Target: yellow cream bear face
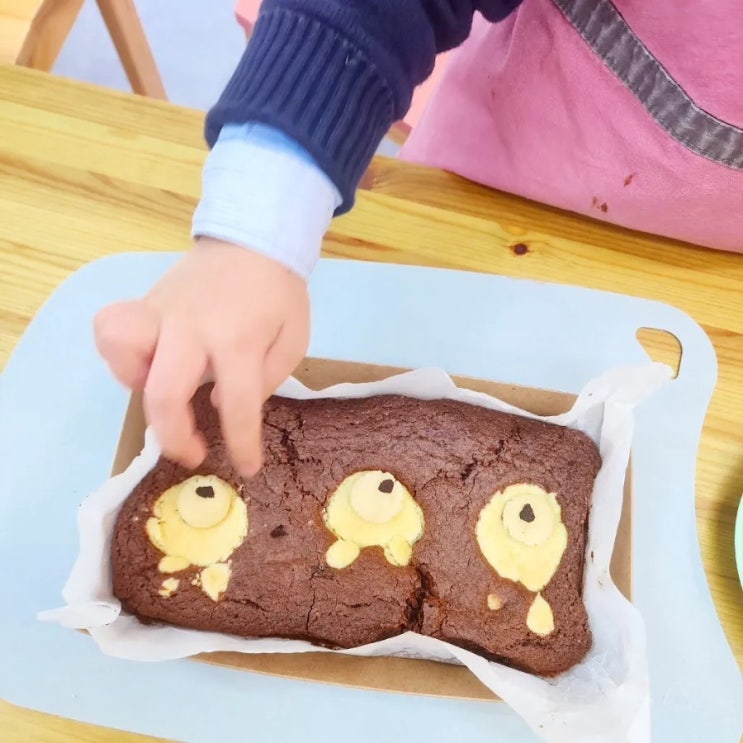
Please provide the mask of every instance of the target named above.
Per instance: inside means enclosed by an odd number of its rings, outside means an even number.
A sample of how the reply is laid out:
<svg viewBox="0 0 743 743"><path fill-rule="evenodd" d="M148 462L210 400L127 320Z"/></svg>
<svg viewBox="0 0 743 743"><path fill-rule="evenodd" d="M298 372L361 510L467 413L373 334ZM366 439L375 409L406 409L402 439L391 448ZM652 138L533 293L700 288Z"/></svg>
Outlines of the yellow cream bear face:
<svg viewBox="0 0 743 743"><path fill-rule="evenodd" d="M528 590L538 593L527 615L527 625L531 631L544 636L554 631L554 621L551 608L540 593L556 573L567 544L567 531L561 519L561 510L555 495L534 484L515 484L495 493L482 510L477 523L476 534L481 552L492 568L502 577L523 584ZM487 599L489 607L494 610L500 609L500 600L492 593Z"/></svg>
<svg viewBox="0 0 743 743"><path fill-rule="evenodd" d="M232 554L242 543L248 533L248 516L246 504L229 484L214 475L196 475L170 488L155 501L152 517L146 522L146 532L152 544L164 554L158 565L160 572L168 574L176 573L193 566L203 568L193 581L215 602L227 588L231 572L228 560ZM168 598L178 588L179 579L172 577L164 580L159 593Z"/></svg>
<svg viewBox="0 0 743 743"><path fill-rule="evenodd" d="M375 470L357 472L345 478L332 495L324 513L325 523L338 540L327 550L326 561L330 567L341 569L353 563L363 548L374 546L382 547L387 561L396 566L406 566L412 557L412 547L422 534L424 527L423 512L410 493L394 476L386 472Z"/></svg>

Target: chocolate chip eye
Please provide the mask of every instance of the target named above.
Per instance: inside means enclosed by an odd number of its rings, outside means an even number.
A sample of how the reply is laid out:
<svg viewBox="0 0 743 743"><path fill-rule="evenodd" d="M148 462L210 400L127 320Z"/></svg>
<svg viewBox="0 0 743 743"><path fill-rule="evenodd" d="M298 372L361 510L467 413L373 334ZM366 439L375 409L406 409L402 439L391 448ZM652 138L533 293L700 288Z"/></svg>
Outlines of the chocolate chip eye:
<svg viewBox="0 0 743 743"><path fill-rule="evenodd" d="M533 522L535 519L535 515L531 505L527 503L524 505L519 514L519 518L523 521L529 523Z"/></svg>
<svg viewBox="0 0 743 743"><path fill-rule="evenodd" d="M388 494L392 492L394 487L394 481L391 479L385 479L378 485L378 490L383 493Z"/></svg>
<svg viewBox="0 0 743 743"><path fill-rule="evenodd" d="M203 498L214 498L215 494L213 486L200 486L196 488L196 494Z"/></svg>

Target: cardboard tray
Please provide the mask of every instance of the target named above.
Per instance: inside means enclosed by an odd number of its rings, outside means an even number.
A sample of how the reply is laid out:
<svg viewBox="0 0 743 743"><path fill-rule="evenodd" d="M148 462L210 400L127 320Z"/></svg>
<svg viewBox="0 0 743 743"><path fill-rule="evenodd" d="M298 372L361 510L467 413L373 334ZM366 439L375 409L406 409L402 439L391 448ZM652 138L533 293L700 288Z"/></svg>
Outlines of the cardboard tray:
<svg viewBox="0 0 743 743"><path fill-rule="evenodd" d="M420 694L483 701L498 701L497 697L464 667L430 661L387 657L360 657L341 655L330 651L292 654L248 654L219 652L195 656L195 660L242 670L246 670L291 678L351 686L367 689ZM452 376L458 386L490 394L522 409L541 415L554 415L568 411L575 399L575 395L512 385L474 378ZM320 389L342 382L356 383L377 381L408 370L360 363L307 358L293 375L311 389ZM617 586L627 598L631 599L631 562L632 478L629 466L625 482L622 513L611 564L611 574ZM141 396L134 394L130 400L112 470L112 476L124 471L143 448L145 425Z"/></svg>

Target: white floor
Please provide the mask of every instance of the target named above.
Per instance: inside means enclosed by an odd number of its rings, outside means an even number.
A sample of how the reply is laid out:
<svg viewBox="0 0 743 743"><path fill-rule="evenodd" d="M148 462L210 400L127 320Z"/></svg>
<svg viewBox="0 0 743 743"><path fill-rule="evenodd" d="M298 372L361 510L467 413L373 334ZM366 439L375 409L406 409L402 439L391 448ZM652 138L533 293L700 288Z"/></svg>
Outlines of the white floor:
<svg viewBox="0 0 743 743"><path fill-rule="evenodd" d="M241 55L245 42L244 34L234 17L234 0L135 0L170 101L175 103L204 110L215 102ZM131 90L94 0L87 1L61 53L54 70L57 74L122 90Z"/></svg>
<svg viewBox="0 0 743 743"><path fill-rule="evenodd" d="M169 100L174 103L203 110L208 109L217 99L238 61L245 45L245 36L234 15L235 0L135 0L149 42L154 54ZM130 88L112 43L94 1L87 0L53 70L56 74L126 91ZM392 143L386 141L380 148L381 152L392 155L396 149Z"/></svg>

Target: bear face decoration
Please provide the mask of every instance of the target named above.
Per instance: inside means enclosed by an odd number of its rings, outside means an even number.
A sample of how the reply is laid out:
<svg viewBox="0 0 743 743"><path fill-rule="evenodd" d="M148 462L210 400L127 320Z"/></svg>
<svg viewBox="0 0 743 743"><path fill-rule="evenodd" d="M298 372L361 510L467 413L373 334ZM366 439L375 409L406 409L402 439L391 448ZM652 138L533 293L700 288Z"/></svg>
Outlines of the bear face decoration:
<svg viewBox="0 0 743 743"><path fill-rule="evenodd" d="M513 485L495 493L480 513L476 528L476 535L479 547L487 562L501 577L520 583L536 594L527 616L527 625L532 632L546 637L555 629L551 607L540 593L553 577L557 570L567 545L568 535L561 518L561 510L555 495L534 484L522 483ZM488 598L488 605L493 611L500 608L498 597L491 594Z"/></svg>
<svg viewBox="0 0 743 743"><path fill-rule="evenodd" d="M345 478L331 496L324 513L325 524L337 539L326 552L326 562L331 568L342 569L353 563L363 548L378 546L383 548L385 557L390 564L403 567L410 562L413 546L424 532L424 513L407 488L390 473L374 470L357 472Z"/></svg>
<svg viewBox="0 0 743 743"><path fill-rule="evenodd" d="M228 483L213 475L197 475L173 486L160 495L153 507L153 516L146 521L146 532L151 543L164 554L157 567L161 573L170 574L180 572L194 566L202 569L194 580L212 600L217 601L228 585L231 571L228 559L242 543L248 532L248 514L245 502ZM179 579L171 577L164 580L159 594L167 599L179 587Z"/></svg>

